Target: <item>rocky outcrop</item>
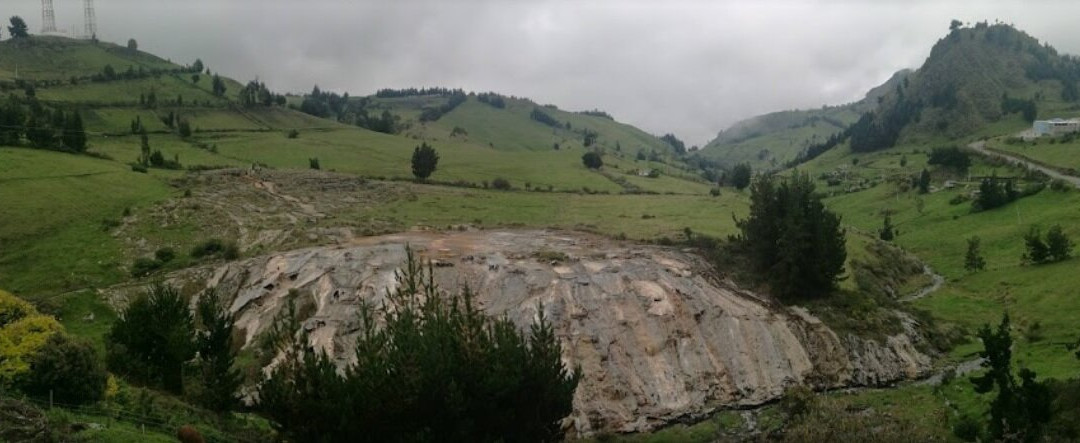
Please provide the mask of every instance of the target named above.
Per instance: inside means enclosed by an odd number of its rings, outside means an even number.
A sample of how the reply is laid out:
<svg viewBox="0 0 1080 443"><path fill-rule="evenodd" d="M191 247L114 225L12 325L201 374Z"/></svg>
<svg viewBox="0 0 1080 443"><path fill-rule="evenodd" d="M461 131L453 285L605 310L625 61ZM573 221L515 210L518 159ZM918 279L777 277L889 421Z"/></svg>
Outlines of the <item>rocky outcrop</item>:
<svg viewBox="0 0 1080 443"><path fill-rule="evenodd" d="M808 383L818 388L879 385L927 374L931 360L915 348L920 336L912 319L905 319L905 334L889 337L882 342L839 335L801 308L786 308L711 275L705 262L690 251L617 242L584 234L545 231L449 232L443 234L419 232L362 239L346 245L303 249L234 262L191 276L232 296L231 307L248 346L264 331L289 297L298 297L312 344L331 353L343 364L349 362L357 328L356 311L361 302L382 303L387 290L395 286L395 271L404 260L406 243L434 262L439 286L451 292L466 284L476 292L479 305L491 315L508 317L521 328L528 328L541 308L555 327L563 347L565 365L582 367L584 377L576 391L570 423L577 434L644 431L683 417L703 415L720 406L760 404L778 398L789 384Z"/></svg>

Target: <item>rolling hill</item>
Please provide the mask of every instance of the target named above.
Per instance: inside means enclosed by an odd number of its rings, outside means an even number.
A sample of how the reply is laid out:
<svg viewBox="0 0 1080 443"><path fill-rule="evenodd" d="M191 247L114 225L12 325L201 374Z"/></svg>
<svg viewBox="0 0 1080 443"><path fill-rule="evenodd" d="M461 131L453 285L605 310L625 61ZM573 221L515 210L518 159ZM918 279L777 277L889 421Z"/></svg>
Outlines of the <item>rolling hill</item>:
<svg viewBox="0 0 1080 443"><path fill-rule="evenodd" d="M810 145L823 142L831 136L839 133L858 120L862 114L875 108L879 99L910 75L911 71L902 69L881 85L872 89L860 101L838 106L824 106L820 109L795 110L774 112L740 121L722 131L700 151L699 155L713 159L728 167L744 162L756 169L781 169Z"/></svg>

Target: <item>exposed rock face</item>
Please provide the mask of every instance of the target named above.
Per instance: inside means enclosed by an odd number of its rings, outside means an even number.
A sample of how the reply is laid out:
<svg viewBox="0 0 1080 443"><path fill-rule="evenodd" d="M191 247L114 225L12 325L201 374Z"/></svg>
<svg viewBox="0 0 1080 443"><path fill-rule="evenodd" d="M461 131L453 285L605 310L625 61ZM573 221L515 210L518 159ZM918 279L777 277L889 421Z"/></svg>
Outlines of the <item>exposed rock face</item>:
<svg viewBox="0 0 1080 443"><path fill-rule="evenodd" d="M783 307L710 276L707 265L695 254L667 248L618 243L589 235L542 231L435 233L420 232L363 239L348 245L297 250L230 263L205 273L206 283L234 296L231 306L250 345L285 304L290 289L300 290L302 310L312 314L304 323L314 345L331 352L343 365L351 359L357 325L355 315L360 301L382 303L386 289L395 287L395 271L404 260L406 242L436 263L436 276L443 290L454 291L465 283L477 292L479 305L492 315L507 316L523 329L534 321L540 304L556 329L563 346L565 364L582 367L584 377L575 394L572 427L580 435L604 431L624 432L648 430L677 418L704 414L721 405L752 405L776 399L789 384L805 382L821 388L881 384L927 374L931 360L914 347L919 337L912 320L906 323L909 333L888 338L884 343L839 336L803 309Z"/></svg>

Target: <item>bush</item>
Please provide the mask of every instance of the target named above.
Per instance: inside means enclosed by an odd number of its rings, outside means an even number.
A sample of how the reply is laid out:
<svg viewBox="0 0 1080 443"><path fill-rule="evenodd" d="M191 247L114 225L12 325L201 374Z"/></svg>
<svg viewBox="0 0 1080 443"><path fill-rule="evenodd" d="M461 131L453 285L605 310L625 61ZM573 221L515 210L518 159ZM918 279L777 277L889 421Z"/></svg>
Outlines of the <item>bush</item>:
<svg viewBox="0 0 1080 443"><path fill-rule="evenodd" d="M168 247L164 247L155 251L155 259L163 264L169 262L175 258L175 253L173 249Z"/></svg>
<svg viewBox="0 0 1080 443"><path fill-rule="evenodd" d="M57 402L72 404L84 404L97 402L103 397L107 378L107 374L93 346L84 341L77 341L62 333L55 333L30 359L30 371L21 384L22 390L30 395L44 397L51 394Z"/></svg>
<svg viewBox="0 0 1080 443"><path fill-rule="evenodd" d="M966 442L974 442L978 440L982 431L979 422L974 418L964 413L952 427L952 431L955 436Z"/></svg>
<svg viewBox="0 0 1080 443"><path fill-rule="evenodd" d="M231 242L226 243L219 239L214 238L206 241L194 247L191 252L192 258L200 258L210 256L219 255L223 258L230 260L235 259L239 257L239 250L236 244Z"/></svg>
<svg viewBox="0 0 1080 443"><path fill-rule="evenodd" d="M286 133L286 137L289 139L294 139L298 138L300 132L296 129L291 129Z"/></svg>
<svg viewBox="0 0 1080 443"><path fill-rule="evenodd" d="M721 190L718 188L711 188L710 191L710 195L714 197L717 197L721 195Z"/></svg>
<svg viewBox="0 0 1080 443"><path fill-rule="evenodd" d="M41 314L28 303L4 291L0 291L0 392L29 371L32 357L48 340L52 335L62 331L62 326L52 317Z"/></svg>
<svg viewBox="0 0 1080 443"><path fill-rule="evenodd" d="M161 267L162 263L154 259L140 257L135 260L132 265L131 272L132 277L142 277L147 276Z"/></svg>
<svg viewBox="0 0 1080 443"><path fill-rule="evenodd" d="M583 164L589 169L598 169L603 166L603 162L601 157L598 153L594 152L588 152L582 155L582 160Z"/></svg>
<svg viewBox="0 0 1080 443"><path fill-rule="evenodd" d="M971 165L970 155L963 151L959 147L954 146L950 147L945 147L933 148L929 156L928 165L938 165L947 168L952 169L961 174L966 173Z"/></svg>
<svg viewBox="0 0 1080 443"><path fill-rule="evenodd" d="M491 183L491 188L499 190L508 190L513 189L509 181L500 177L495 179Z"/></svg>
<svg viewBox="0 0 1080 443"><path fill-rule="evenodd" d="M139 164L135 163L137 164L131 164L131 170L135 172L146 173L148 172L148 168L143 165Z"/></svg>

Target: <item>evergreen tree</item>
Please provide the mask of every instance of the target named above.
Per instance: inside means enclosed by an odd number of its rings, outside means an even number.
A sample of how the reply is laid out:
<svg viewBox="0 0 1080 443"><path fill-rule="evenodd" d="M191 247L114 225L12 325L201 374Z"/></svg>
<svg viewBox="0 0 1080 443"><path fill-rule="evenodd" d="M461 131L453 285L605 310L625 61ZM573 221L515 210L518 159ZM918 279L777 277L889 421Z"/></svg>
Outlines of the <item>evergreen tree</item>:
<svg viewBox="0 0 1080 443"><path fill-rule="evenodd" d="M149 142L148 136L145 130L146 129L142 129L140 136L140 156L139 161L144 167L150 165L151 149Z"/></svg>
<svg viewBox="0 0 1080 443"><path fill-rule="evenodd" d="M929 193L931 181L931 176L928 170L924 168L921 172L918 178L918 189L920 194L925 194Z"/></svg>
<svg viewBox="0 0 1080 443"><path fill-rule="evenodd" d="M436 169L439 157L435 149L424 142L415 148L411 160L412 173L420 181L426 180Z"/></svg>
<svg viewBox="0 0 1080 443"><path fill-rule="evenodd" d="M26 126L26 117L23 108L18 102L10 98L0 105L0 145L6 145L13 146L18 145Z"/></svg>
<svg viewBox="0 0 1080 443"><path fill-rule="evenodd" d="M29 38L28 27L25 21L19 16L12 16L9 21L11 26L8 26L9 35L14 39L25 38Z"/></svg>
<svg viewBox="0 0 1080 443"><path fill-rule="evenodd" d="M68 115L64 125L64 129L62 137L64 146L77 152L84 152L87 147L87 139L80 113L77 110Z"/></svg>
<svg viewBox="0 0 1080 443"><path fill-rule="evenodd" d="M55 143L55 134L53 130L48 124L47 117L36 112L31 114L30 118L26 121L26 137L33 147L40 148L53 148Z"/></svg>
<svg viewBox="0 0 1080 443"><path fill-rule="evenodd" d="M1022 441L1032 442L1041 440L1043 426L1050 420L1052 395L1046 385L1035 380L1036 374L1028 369L1021 369L1019 373L1021 380L1018 384L1012 372L1011 359L1012 340L1009 329L1010 325L1009 318L1006 313L995 332L986 324L979 330L978 335L984 346L984 350L979 353L984 360L982 365L989 370L984 374L970 379L978 393L988 393L996 389L997 393L991 404L988 428L993 438L999 440L1004 438L1007 434L1018 437Z"/></svg>
<svg viewBox="0 0 1080 443"><path fill-rule="evenodd" d="M468 288L458 295L442 295L434 282L430 264L425 268L408 248L396 290L387 293L388 303L381 308L361 304L354 363L341 374L325 354L310 347L291 300L273 325L269 337L281 359L259 390L259 405L286 439L301 441L507 441L560 441L560 420L571 412L573 393L580 379L580 371L569 371L562 365L560 344L540 305L538 321L524 334L508 319L491 319L475 306Z"/></svg>
<svg viewBox="0 0 1080 443"><path fill-rule="evenodd" d="M215 96L219 97L223 97L227 89L224 82L221 77L216 74L212 77L212 91Z"/></svg>
<svg viewBox="0 0 1080 443"><path fill-rule="evenodd" d="M122 311L106 337L106 343L110 370L151 384L160 385L170 392L181 394L184 390L182 371L183 364L194 357L195 351L193 319L186 301L174 287L155 282L146 292L140 294Z"/></svg>
<svg viewBox="0 0 1080 443"><path fill-rule="evenodd" d="M1073 245L1071 241L1063 231L1060 225L1054 225L1048 231L1046 240L1047 250L1047 254L1052 261L1063 261L1070 258Z"/></svg>
<svg viewBox="0 0 1080 443"><path fill-rule="evenodd" d="M968 239L967 240L967 251L965 255L965 262L964 266L967 271L972 272L982 271L985 267L985 260L981 254L981 240L977 235Z"/></svg>
<svg viewBox="0 0 1080 443"><path fill-rule="evenodd" d="M235 355L233 348L234 317L223 303L214 288L209 288L200 298L196 307L199 323L199 330L196 340L202 385L200 403L206 408L216 412L223 412L231 410L239 404L237 393L242 383L242 379L238 370L234 368Z"/></svg>
<svg viewBox="0 0 1080 443"><path fill-rule="evenodd" d="M886 241L892 241L895 237L895 228L892 224L890 215L886 214L885 218L884 216L883 226L879 232L879 239Z"/></svg>
<svg viewBox="0 0 1080 443"><path fill-rule="evenodd" d="M840 218L826 208L814 191L813 181L808 175L797 173L776 183L771 176L762 175L751 184L751 206L748 218L736 221L742 233L741 239L749 252L752 264L757 272L768 280L775 294L782 297L802 296L807 297L822 296L834 289L846 261L845 233L840 224Z"/></svg>
<svg viewBox="0 0 1080 443"><path fill-rule="evenodd" d="M749 186L752 179L752 169L750 165L746 163L741 163L733 167L730 180L732 186L740 190L744 189Z"/></svg>
<svg viewBox="0 0 1080 443"><path fill-rule="evenodd" d="M1023 258L1028 261L1035 264L1041 264L1047 262L1050 257L1049 249L1042 238L1040 229L1036 226L1031 226L1028 233L1024 236L1026 252Z"/></svg>

